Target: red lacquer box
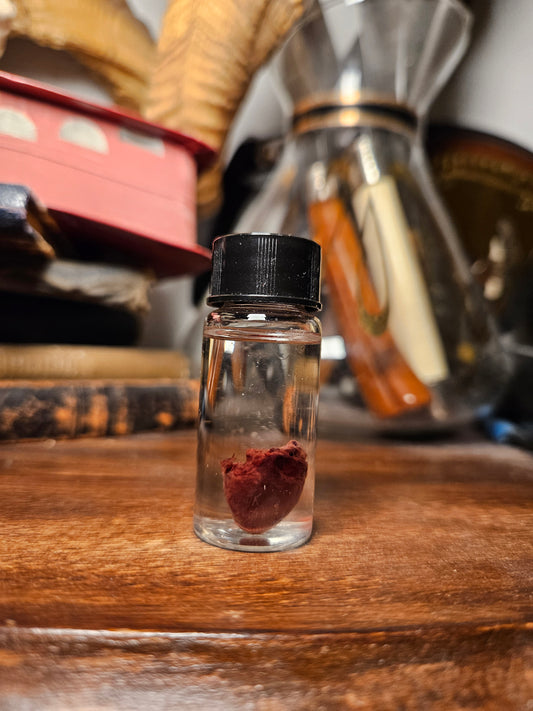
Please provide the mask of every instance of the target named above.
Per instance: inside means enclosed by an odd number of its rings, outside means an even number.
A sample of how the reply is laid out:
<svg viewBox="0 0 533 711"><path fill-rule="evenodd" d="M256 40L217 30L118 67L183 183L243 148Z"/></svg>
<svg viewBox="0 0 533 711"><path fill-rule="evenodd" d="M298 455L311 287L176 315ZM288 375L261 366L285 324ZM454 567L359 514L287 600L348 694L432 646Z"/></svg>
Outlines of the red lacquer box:
<svg viewBox="0 0 533 711"><path fill-rule="evenodd" d="M26 184L43 203L69 237L81 245L93 244L123 255L125 261L153 269L159 277L201 273L209 268L210 253L197 243L196 220L196 175L214 158L211 148L191 138L117 109L90 103L38 82L0 71L0 182Z"/></svg>

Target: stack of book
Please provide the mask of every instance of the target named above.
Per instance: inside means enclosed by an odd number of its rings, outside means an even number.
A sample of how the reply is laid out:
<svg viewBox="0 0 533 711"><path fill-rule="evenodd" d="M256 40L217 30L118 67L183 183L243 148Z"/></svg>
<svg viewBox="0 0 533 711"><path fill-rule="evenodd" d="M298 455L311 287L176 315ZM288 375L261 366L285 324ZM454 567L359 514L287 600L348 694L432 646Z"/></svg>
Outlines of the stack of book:
<svg viewBox="0 0 533 711"><path fill-rule="evenodd" d="M207 145L122 109L92 103L43 83L0 71L0 439L120 434L150 429L168 429L193 422L197 407L197 384L189 378L188 364L180 354L137 348L153 282L162 278L202 274L210 269L210 252L196 242L196 177L213 162L216 153Z"/></svg>
<svg viewBox="0 0 533 711"><path fill-rule="evenodd" d="M44 208L25 186L0 184L0 439L21 439L119 435L154 429L171 429L194 422L198 404L198 384L190 379L187 359L181 353L136 347L143 318L149 307L149 289L155 277L147 270L108 261L97 262L81 257Z"/></svg>

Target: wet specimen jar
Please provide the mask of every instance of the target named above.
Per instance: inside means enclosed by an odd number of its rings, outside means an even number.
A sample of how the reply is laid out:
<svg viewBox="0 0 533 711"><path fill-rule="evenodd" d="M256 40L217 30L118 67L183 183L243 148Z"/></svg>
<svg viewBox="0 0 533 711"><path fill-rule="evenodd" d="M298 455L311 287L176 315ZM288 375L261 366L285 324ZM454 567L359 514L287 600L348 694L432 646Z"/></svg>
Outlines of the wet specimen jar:
<svg viewBox="0 0 533 711"><path fill-rule="evenodd" d="M221 236L213 242L213 265L209 303L215 307L205 321L203 343L194 530L203 541L234 550L261 552L286 550L304 544L312 534L315 467L314 459L318 400L321 327L315 314L320 308L320 246L305 238L283 235L250 233Z"/></svg>

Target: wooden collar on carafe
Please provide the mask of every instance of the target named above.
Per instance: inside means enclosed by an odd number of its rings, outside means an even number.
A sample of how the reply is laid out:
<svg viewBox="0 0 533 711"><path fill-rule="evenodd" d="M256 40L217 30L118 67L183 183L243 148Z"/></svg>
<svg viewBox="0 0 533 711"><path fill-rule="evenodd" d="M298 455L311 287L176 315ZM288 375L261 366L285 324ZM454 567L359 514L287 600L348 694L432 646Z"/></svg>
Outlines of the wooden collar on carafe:
<svg viewBox="0 0 533 711"><path fill-rule="evenodd" d="M346 95L335 92L320 94L315 94L302 100L295 105L293 116L293 132L297 135L321 129L363 126L376 128L415 135L418 120L414 111L406 105L399 102L392 97L369 93L361 93Z"/></svg>

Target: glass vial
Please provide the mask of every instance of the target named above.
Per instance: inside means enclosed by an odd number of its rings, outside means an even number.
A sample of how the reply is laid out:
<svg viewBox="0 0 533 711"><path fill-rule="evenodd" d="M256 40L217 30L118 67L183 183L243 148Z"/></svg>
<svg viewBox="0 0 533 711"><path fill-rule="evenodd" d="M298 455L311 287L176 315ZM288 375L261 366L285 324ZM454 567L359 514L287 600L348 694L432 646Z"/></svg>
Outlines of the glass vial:
<svg viewBox="0 0 533 711"><path fill-rule="evenodd" d="M321 327L315 314L320 308L320 246L305 238L283 235L251 233L227 235L216 239L213 244L213 266L208 304L215 307L205 321L203 343L194 530L201 539L214 545L235 550L262 552L290 549L305 543L312 534L315 466L314 459L318 400Z"/></svg>

